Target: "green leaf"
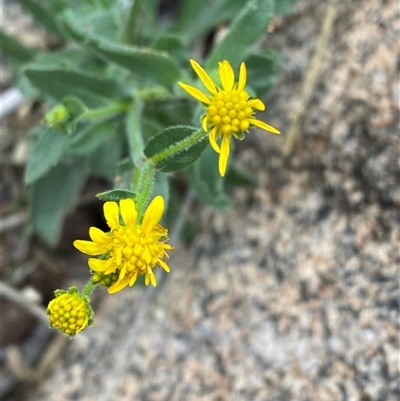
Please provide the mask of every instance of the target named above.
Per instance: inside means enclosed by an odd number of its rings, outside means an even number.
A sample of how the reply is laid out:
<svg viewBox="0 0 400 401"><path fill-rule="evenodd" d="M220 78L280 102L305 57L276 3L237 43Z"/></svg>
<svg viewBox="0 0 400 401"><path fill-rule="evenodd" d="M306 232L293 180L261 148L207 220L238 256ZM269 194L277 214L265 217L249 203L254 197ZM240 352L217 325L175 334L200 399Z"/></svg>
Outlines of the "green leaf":
<svg viewBox="0 0 400 401"><path fill-rule="evenodd" d="M165 204L164 216L165 216L168 209L169 199L169 194L170 190L169 185L169 178L170 174L166 174L162 172L156 172L155 177L153 191L151 196L151 200L152 199L158 195L160 195L164 198Z"/></svg>
<svg viewBox="0 0 400 401"><path fill-rule="evenodd" d="M69 166L61 164L54 168L43 177L34 183L32 190L31 215L31 219L34 231L38 233L46 242L53 246L57 244L60 238L64 215L71 210L77 202L80 189L86 178L85 164L82 159Z"/></svg>
<svg viewBox="0 0 400 401"><path fill-rule="evenodd" d="M54 12L58 14L67 8L71 6L71 0L52 0L51 3L51 4L53 11Z"/></svg>
<svg viewBox="0 0 400 401"><path fill-rule="evenodd" d="M248 84L255 92L258 98L262 98L270 91L277 81L281 62L281 58L279 54L271 49L264 50L266 51L251 54L249 58L246 60L247 72L247 80Z"/></svg>
<svg viewBox="0 0 400 401"><path fill-rule="evenodd" d="M85 72L90 71L92 75L99 75L105 68L105 63L99 58L88 53L86 49L78 48L68 48L45 53L38 53L35 58L27 67L38 69L52 69L73 70L78 71L83 68ZM103 78L104 76L99 77Z"/></svg>
<svg viewBox="0 0 400 401"><path fill-rule="evenodd" d="M133 172L135 167L132 162L131 158L125 158L117 163L114 182L119 188L124 189L128 189L132 188L133 178Z"/></svg>
<svg viewBox="0 0 400 401"><path fill-rule="evenodd" d="M61 37L65 36L63 31L57 19L57 15L51 10L42 4L44 3L32 0L18 0L33 16L35 19L50 31Z"/></svg>
<svg viewBox="0 0 400 401"><path fill-rule="evenodd" d="M113 80L109 79L101 79L79 72L58 68L48 68L28 67L24 72L32 84L42 92L51 96L61 101L68 96L76 96L80 98L100 99L107 100L111 98L117 99L128 98L129 94L120 84Z"/></svg>
<svg viewBox="0 0 400 401"><path fill-rule="evenodd" d="M116 43L92 36L88 34L84 34L71 19L69 14L65 21L70 32L76 40L82 41L85 45L94 50L111 61L128 70L138 78L152 81L171 89L179 78L180 74L179 68L174 59L164 52L155 51L149 48L141 48L133 46Z"/></svg>
<svg viewBox="0 0 400 401"><path fill-rule="evenodd" d="M117 125L116 121L109 120L104 121L100 121L92 124L86 125L79 130L71 139L68 149L68 153L74 155L82 155L87 154L96 150L106 140L114 135Z"/></svg>
<svg viewBox="0 0 400 401"><path fill-rule="evenodd" d="M218 161L219 155L209 146L203 153L199 159L186 170L189 184L193 187L198 198L203 202L208 205L221 210L227 208L231 203L231 199L225 194L223 189L224 179L219 175L218 168Z"/></svg>
<svg viewBox="0 0 400 401"><path fill-rule="evenodd" d="M142 131L145 142L146 142L161 131L164 128L159 122L152 118L148 118L144 115L142 115Z"/></svg>
<svg viewBox="0 0 400 401"><path fill-rule="evenodd" d="M286 14L291 12L294 4L297 1L295 0L275 0L275 13L278 14Z"/></svg>
<svg viewBox="0 0 400 401"><path fill-rule="evenodd" d="M173 149L178 146L182 145L191 138L198 135L201 131L189 126L174 126L164 130L149 141L145 149L145 155L156 163L156 168L165 172L170 172L180 170L188 166L198 159L207 145L204 134L203 139L188 147L178 153L174 153L160 161L157 161L158 156Z"/></svg>
<svg viewBox="0 0 400 401"><path fill-rule="evenodd" d="M17 39L7 34L0 28L0 35L1 51L4 55L14 59L19 62L27 62L31 60L35 54L35 50L28 48L24 45Z"/></svg>
<svg viewBox="0 0 400 401"><path fill-rule="evenodd" d="M47 128L44 133L35 145L28 161L25 173L25 183L30 184L45 174L49 169L57 164L68 144L69 139L67 135L58 132L51 128Z"/></svg>
<svg viewBox="0 0 400 401"><path fill-rule="evenodd" d="M123 23L123 29L124 33L120 41L127 43L135 43L139 44L144 43L148 43L154 39L155 33L159 34L165 30L164 24L160 21L160 2L152 0L153 1L137 1L133 6L135 10L131 9L129 14L125 12L122 19Z"/></svg>
<svg viewBox="0 0 400 401"><path fill-rule="evenodd" d="M145 117L154 121L166 128L172 125L179 125L181 124L186 125L191 124L193 115L193 103L185 99L181 100L176 98L174 101L160 102L162 101L150 101L146 102L146 106L144 111Z"/></svg>
<svg viewBox="0 0 400 401"><path fill-rule="evenodd" d="M144 158L144 153L143 151L144 147L143 138L141 130L141 119L142 115L143 103L139 99L135 99L135 100L131 105L126 116L125 125L125 130L130 151L132 161L135 166L140 166L142 161Z"/></svg>
<svg viewBox="0 0 400 401"><path fill-rule="evenodd" d="M96 15L92 17L91 26L91 34L110 40L117 40L121 34L121 30L122 26L120 17L121 11L116 9L114 6L105 10L101 13L97 13Z"/></svg>
<svg viewBox="0 0 400 401"><path fill-rule="evenodd" d="M202 35L206 34L210 31L220 22L230 19L241 11L245 2L242 0L214 0L196 1L191 0L183 2L182 9L177 24L177 29L181 38L187 42L191 43L196 40Z"/></svg>
<svg viewBox="0 0 400 401"><path fill-rule="evenodd" d="M225 182L227 186L236 186L243 187L243 186L247 187L249 186L254 187L258 185L258 180L256 176L250 174L243 171L239 169L233 165L231 165L227 172L225 179Z"/></svg>
<svg viewBox="0 0 400 401"><path fill-rule="evenodd" d="M114 201L118 202L122 199L135 199L137 195L133 192L127 190L119 189L113 189L96 194L96 197L103 201Z"/></svg>
<svg viewBox="0 0 400 401"><path fill-rule="evenodd" d="M89 166L91 171L94 175L102 177L109 180L109 181L113 181L115 175L117 163L121 157L123 150L124 145L122 131L119 127L116 131L113 136L104 141L102 145L97 148L89 155Z"/></svg>
<svg viewBox="0 0 400 401"><path fill-rule="evenodd" d="M82 114L88 110L88 109L84 103L78 98L74 97L68 97L64 99L63 99L62 103L68 110L72 120L76 122Z"/></svg>
<svg viewBox="0 0 400 401"><path fill-rule="evenodd" d="M274 5L273 0L252 0L247 3L240 13L232 23L228 32L224 37L214 48L206 64L206 68L216 68L219 62L223 60L228 60L234 68L239 67L240 63L247 58L251 51L251 46L266 33L268 24L273 13Z"/></svg>
<svg viewBox="0 0 400 401"><path fill-rule="evenodd" d="M181 38L176 35L168 34L160 36L151 44L151 48L158 51L165 52L172 57L177 60L183 61L187 59L187 49Z"/></svg>

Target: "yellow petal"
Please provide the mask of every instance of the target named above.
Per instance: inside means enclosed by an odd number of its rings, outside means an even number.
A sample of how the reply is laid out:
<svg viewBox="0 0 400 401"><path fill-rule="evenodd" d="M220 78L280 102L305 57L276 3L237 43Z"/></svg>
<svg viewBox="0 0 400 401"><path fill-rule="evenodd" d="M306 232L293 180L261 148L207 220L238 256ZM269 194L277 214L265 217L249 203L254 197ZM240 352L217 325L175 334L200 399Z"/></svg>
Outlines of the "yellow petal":
<svg viewBox="0 0 400 401"><path fill-rule="evenodd" d="M108 226L112 229L116 229L120 226L119 221L119 210L118 206L116 202L106 202L103 207L104 213Z"/></svg>
<svg viewBox="0 0 400 401"><path fill-rule="evenodd" d="M220 153L221 150L219 146L216 141L216 135L217 129L215 126L211 131L209 135L209 140L212 147L217 153Z"/></svg>
<svg viewBox="0 0 400 401"><path fill-rule="evenodd" d="M88 260L88 264L91 269L97 272L105 272L108 268L108 264L106 260L102 260L94 258L89 258Z"/></svg>
<svg viewBox="0 0 400 401"><path fill-rule="evenodd" d="M111 258L107 260L106 266L107 268L104 273L106 274L110 274L115 272L117 269L117 267L115 263L112 258Z"/></svg>
<svg viewBox="0 0 400 401"><path fill-rule="evenodd" d="M207 114L202 118L201 124L202 122L202 127L205 132L207 132L208 129L207 124L208 121Z"/></svg>
<svg viewBox="0 0 400 401"><path fill-rule="evenodd" d="M73 244L79 251L88 255L100 255L106 252L107 251L107 247L90 241L80 240L74 240Z"/></svg>
<svg viewBox="0 0 400 401"><path fill-rule="evenodd" d="M148 272L145 276L145 285L147 286L151 281L151 283L155 288L157 284L155 276L152 270L149 267Z"/></svg>
<svg viewBox="0 0 400 401"><path fill-rule="evenodd" d="M230 64L227 60L223 60L225 61L219 63L219 74L221 81L224 90L229 91L233 88L234 82L234 72Z"/></svg>
<svg viewBox="0 0 400 401"><path fill-rule="evenodd" d="M247 73L246 66L244 62L242 62L240 66L239 78L238 85L238 91L243 91L245 87L247 78Z"/></svg>
<svg viewBox="0 0 400 401"><path fill-rule="evenodd" d="M222 178L225 174L227 166L229 156L230 148L230 140L228 135L223 135L221 147L221 151L219 159L219 171Z"/></svg>
<svg viewBox="0 0 400 401"><path fill-rule="evenodd" d="M121 199L120 202L120 211L124 222L126 226L130 226L131 227L136 225L136 222L137 214L135 202L131 199Z"/></svg>
<svg viewBox="0 0 400 401"><path fill-rule="evenodd" d="M158 260L160 265L166 272L170 272L170 268L163 260L159 259Z"/></svg>
<svg viewBox="0 0 400 401"><path fill-rule="evenodd" d="M195 60L191 59L190 62L193 68L200 79L209 92L216 94L217 92L215 85L210 77L206 72Z"/></svg>
<svg viewBox="0 0 400 401"><path fill-rule="evenodd" d="M164 210L164 200L162 196L156 196L152 201L148 207L144 214L142 226L144 231L148 233L152 231L156 226L160 220L163 214Z"/></svg>
<svg viewBox="0 0 400 401"><path fill-rule="evenodd" d="M47 307L48 310L51 310L52 306L59 301L57 298L55 298L51 301L50 302Z"/></svg>
<svg viewBox="0 0 400 401"><path fill-rule="evenodd" d="M76 334L82 331L87 326L89 319L88 315L86 314L85 313L84 321L80 327L76 330L75 334Z"/></svg>
<svg viewBox="0 0 400 401"><path fill-rule="evenodd" d="M254 109L262 111L265 110L265 106L263 102L259 99L252 99L247 102L247 103L250 107L254 108Z"/></svg>
<svg viewBox="0 0 400 401"><path fill-rule="evenodd" d="M112 243L112 237L108 235L101 230L95 227L90 227L89 231L89 235L92 240L92 241L101 246L106 246Z"/></svg>
<svg viewBox="0 0 400 401"><path fill-rule="evenodd" d="M119 266L121 265L122 257L122 248L123 250L122 246L120 246L116 248L115 259L116 265Z"/></svg>
<svg viewBox="0 0 400 401"><path fill-rule="evenodd" d="M129 285L129 286L133 286L137 279L137 273L134 274L134 276L133 274L131 278L130 276Z"/></svg>
<svg viewBox="0 0 400 401"><path fill-rule="evenodd" d="M171 251L175 250L174 249L174 247L169 244L163 244L161 245L163 249Z"/></svg>
<svg viewBox="0 0 400 401"><path fill-rule="evenodd" d="M192 86L185 84L181 82L178 82L179 86L180 86L190 95L201 102L206 104L210 104L210 101L208 97L202 92L198 89Z"/></svg>
<svg viewBox="0 0 400 401"><path fill-rule="evenodd" d="M119 280L123 279L126 275L126 264L127 266L126 260L123 264L121 269L120 270L119 276Z"/></svg>
<svg viewBox="0 0 400 401"><path fill-rule="evenodd" d="M142 260L144 260L146 264L150 264L150 263L152 259L152 254L149 249L148 247L145 247L141 256Z"/></svg>
<svg viewBox="0 0 400 401"><path fill-rule="evenodd" d="M113 294L120 291L126 287L129 283L130 278L128 277L123 278L125 279L119 280L110 287L108 288L108 292L109 294Z"/></svg>
<svg viewBox="0 0 400 401"><path fill-rule="evenodd" d="M248 121L251 125L256 126L260 128L275 134L280 134L280 131L273 127L267 124L262 121L255 119L248 119Z"/></svg>

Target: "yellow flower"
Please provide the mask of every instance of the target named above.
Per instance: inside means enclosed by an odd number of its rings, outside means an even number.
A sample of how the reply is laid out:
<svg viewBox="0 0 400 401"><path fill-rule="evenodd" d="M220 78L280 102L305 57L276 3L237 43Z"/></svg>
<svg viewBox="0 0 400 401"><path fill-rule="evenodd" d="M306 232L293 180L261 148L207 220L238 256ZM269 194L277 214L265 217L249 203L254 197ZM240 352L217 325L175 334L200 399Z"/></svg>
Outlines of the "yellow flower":
<svg viewBox="0 0 400 401"><path fill-rule="evenodd" d="M92 241L76 240L73 245L83 253L90 255L103 255L102 258L89 258L88 263L92 270L106 275L117 272L119 279L107 290L110 294L120 291L128 285L132 286L139 275L145 275L145 285L151 284L156 287L156 280L153 270L159 264L167 273L171 270L165 261L167 257L167 251L172 251L174 247L165 243L168 238L168 230L158 224L164 212L164 200L161 196L157 196L152 201L145 212L142 221L138 221L135 202L131 199L121 199L119 205L115 202L105 202L104 207L104 214L111 231L106 233L95 227L90 227L89 234Z"/></svg>
<svg viewBox="0 0 400 401"><path fill-rule="evenodd" d="M62 332L69 335L71 337L85 329L87 326L92 324L92 319L93 311L86 297L83 296L73 287L67 292L60 290L55 291L56 297L48 304L47 311L49 318L51 327L57 327Z"/></svg>
<svg viewBox="0 0 400 401"><path fill-rule="evenodd" d="M222 88L218 87L202 67L194 60L190 60L192 67L210 94L205 94L195 87L179 82L180 86L193 97L198 100L206 106L206 113L202 118L202 126L205 132L209 131L209 137L210 143L214 150L220 154L219 159L219 171L222 177L225 175L230 149L230 140L231 136L240 139L244 138L243 132L252 127L258 127L276 134L281 133L277 129L259 120L254 117L254 110L265 110L265 104L259 99L251 99L248 93L244 90L246 83L246 77L247 75L245 63L241 63L239 75L239 81L235 84L235 79L234 72L229 62L225 60L219 63L219 74L222 85ZM221 147L216 143L219 138L222 138Z"/></svg>

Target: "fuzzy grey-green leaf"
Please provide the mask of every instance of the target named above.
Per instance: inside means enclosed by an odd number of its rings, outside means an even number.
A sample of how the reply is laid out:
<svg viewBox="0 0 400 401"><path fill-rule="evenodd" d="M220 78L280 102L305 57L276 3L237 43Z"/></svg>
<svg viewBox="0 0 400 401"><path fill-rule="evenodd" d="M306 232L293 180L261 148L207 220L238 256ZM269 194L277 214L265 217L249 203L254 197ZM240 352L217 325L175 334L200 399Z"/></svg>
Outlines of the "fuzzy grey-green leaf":
<svg viewBox="0 0 400 401"><path fill-rule="evenodd" d="M224 192L224 179L219 175L218 168L218 161L219 155L209 146L203 153L199 159L186 170L189 184L192 186L198 198L206 204L220 210L230 206L231 200Z"/></svg>
<svg viewBox="0 0 400 401"><path fill-rule="evenodd" d="M26 62L31 60L35 54L34 50L27 47L21 43L18 39L7 34L0 28L0 33L1 51L3 55L10 57L20 62Z"/></svg>
<svg viewBox="0 0 400 401"><path fill-rule="evenodd" d="M49 30L54 33L62 37L65 36L61 26L60 25L56 13L47 6L46 2L41 2L30 0L18 0L32 15L36 20Z"/></svg>
<svg viewBox="0 0 400 401"><path fill-rule="evenodd" d="M206 64L206 69L216 68L218 63L223 60L228 60L234 68L238 68L241 62L245 60L252 50L252 45L266 33L268 24L272 16L274 8L274 4L273 0L251 0L243 8L241 12L232 23L227 34L224 37L214 48Z"/></svg>
<svg viewBox="0 0 400 401"><path fill-rule="evenodd" d="M111 79L102 79L80 72L60 68L32 67L28 67L24 71L30 82L37 88L44 93L49 95L61 101L68 96L75 96L80 98L88 96L92 98L102 99L105 101L110 98L117 99L121 99L128 98L130 95L118 82Z"/></svg>
<svg viewBox="0 0 400 401"><path fill-rule="evenodd" d="M109 60L128 70L137 77L155 82L171 89L178 79L180 75L179 67L173 58L166 53L154 50L150 48L141 48L134 46L108 41L104 39L92 36L81 31L71 19L69 14L65 20L68 29L75 39L80 40L87 46Z"/></svg>
<svg viewBox="0 0 400 401"><path fill-rule="evenodd" d="M43 177L35 182L32 187L31 220L34 231L40 235L45 241L51 245L56 245L60 237L62 227L63 219L66 213L71 210L77 202L80 189L86 179L85 161L80 159L70 166L60 164L50 171Z"/></svg>
<svg viewBox="0 0 400 401"><path fill-rule="evenodd" d="M278 53L270 49L267 49L263 51L251 54L246 61L247 71L247 78L248 84L255 92L258 98L263 98L274 85L276 83L279 69L281 62L281 58Z"/></svg>
<svg viewBox="0 0 400 401"><path fill-rule="evenodd" d="M104 142L113 135L116 129L117 123L111 120L106 120L87 125L83 127L72 137L68 150L68 154L75 155L83 155L92 152L98 148Z"/></svg>
<svg viewBox="0 0 400 401"><path fill-rule="evenodd" d="M25 173L25 183L30 184L42 176L52 167L57 164L67 146L69 139L67 135L58 132L51 128L47 128L44 133L35 145L28 161Z"/></svg>
<svg viewBox="0 0 400 401"><path fill-rule="evenodd" d="M96 197L103 201L114 201L118 202L122 199L135 199L136 195L134 192L126 190L120 189L113 189L96 194Z"/></svg>
<svg viewBox="0 0 400 401"><path fill-rule="evenodd" d="M202 139L191 146L169 156L160 161L156 161L159 155L173 148L178 144L183 143L191 137L199 134L200 130L189 126L173 126L164 130L150 140L145 149L145 155L156 163L156 168L165 172L170 172L180 170L188 166L198 159L207 145L207 141L205 139L206 135L202 135Z"/></svg>

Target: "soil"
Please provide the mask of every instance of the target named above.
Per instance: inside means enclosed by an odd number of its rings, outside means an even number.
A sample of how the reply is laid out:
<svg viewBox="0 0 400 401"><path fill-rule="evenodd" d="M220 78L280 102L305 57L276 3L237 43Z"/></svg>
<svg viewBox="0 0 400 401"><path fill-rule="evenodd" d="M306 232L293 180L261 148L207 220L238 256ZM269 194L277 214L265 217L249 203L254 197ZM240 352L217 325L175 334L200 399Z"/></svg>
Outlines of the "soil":
<svg viewBox="0 0 400 401"><path fill-rule="evenodd" d="M82 334L82 341L71 341L62 356L54 360L50 374L34 385L23 399L33 401L191 400L320 401L394 401L400 398L399 378L399 288L400 192L399 83L400 55L399 46L400 12L398 0L346 0L338 2L335 22L320 74L303 118L293 155L286 159L282 157L281 150L299 100L327 7L327 2L299 0L292 14L275 19L263 44L278 50L283 56L282 72L276 87L266 100L268 108L261 118L282 131L280 137L254 131L236 146L235 163L258 177L259 187L235 189L232 193L234 204L223 214L204 207L193 208L191 215L199 230L190 245L175 243L176 250L170 260L171 272L156 289L138 287L112 296L101 295L103 302L96 309L95 326Z"/></svg>

